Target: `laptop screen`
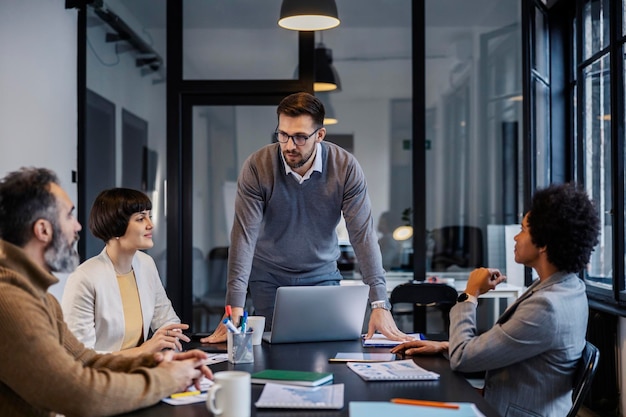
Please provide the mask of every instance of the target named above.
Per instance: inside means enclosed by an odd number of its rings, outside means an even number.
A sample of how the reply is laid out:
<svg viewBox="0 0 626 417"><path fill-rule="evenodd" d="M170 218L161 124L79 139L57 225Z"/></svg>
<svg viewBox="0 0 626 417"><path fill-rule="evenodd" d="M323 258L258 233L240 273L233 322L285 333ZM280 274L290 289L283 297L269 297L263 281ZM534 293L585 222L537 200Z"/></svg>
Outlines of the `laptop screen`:
<svg viewBox="0 0 626 417"><path fill-rule="evenodd" d="M264 340L273 343L311 342L319 341L350 340L359 338L362 332L364 318L367 305L369 286L365 285L352 285L348 286L304 286L282 287L277 289L272 326L272 331L264 335Z"/></svg>

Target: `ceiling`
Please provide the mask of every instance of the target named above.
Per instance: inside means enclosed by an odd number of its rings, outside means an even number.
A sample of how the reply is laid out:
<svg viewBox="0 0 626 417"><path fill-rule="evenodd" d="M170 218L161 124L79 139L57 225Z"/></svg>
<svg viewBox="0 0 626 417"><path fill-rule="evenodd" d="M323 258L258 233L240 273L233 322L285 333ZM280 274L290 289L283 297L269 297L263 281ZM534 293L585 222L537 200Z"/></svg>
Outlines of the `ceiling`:
<svg viewBox="0 0 626 417"><path fill-rule="evenodd" d="M281 0L184 0L186 9L194 11L185 15L185 27L205 28L261 28L276 24L280 10ZM426 5L426 26L490 26L490 22L514 21L517 16L511 16L511 3L519 3L519 0L427 0ZM385 27L410 26L412 17L405 12L407 0L336 0L342 27ZM125 0L124 5L147 29L164 28L166 23L166 0Z"/></svg>

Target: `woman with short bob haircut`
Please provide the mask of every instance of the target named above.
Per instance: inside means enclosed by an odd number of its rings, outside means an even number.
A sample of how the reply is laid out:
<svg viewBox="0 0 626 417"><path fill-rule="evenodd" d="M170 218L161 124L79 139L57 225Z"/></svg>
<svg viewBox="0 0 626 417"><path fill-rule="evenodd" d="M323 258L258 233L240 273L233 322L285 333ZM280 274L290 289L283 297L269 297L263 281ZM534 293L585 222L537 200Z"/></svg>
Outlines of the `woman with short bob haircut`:
<svg viewBox="0 0 626 417"><path fill-rule="evenodd" d="M100 254L84 262L68 278L63 295L62 304L64 315L70 329L86 346L101 352L116 352L127 355L135 355L141 353L152 353L166 349L183 349L179 340L190 341L182 332L190 326L181 323L167 296L154 261L150 256L142 251L153 247L152 233L154 228L151 218L152 202L143 192L126 188L112 188L101 192L95 199L90 213L89 228L93 235L104 242L105 246ZM154 334L148 339L151 330Z"/></svg>

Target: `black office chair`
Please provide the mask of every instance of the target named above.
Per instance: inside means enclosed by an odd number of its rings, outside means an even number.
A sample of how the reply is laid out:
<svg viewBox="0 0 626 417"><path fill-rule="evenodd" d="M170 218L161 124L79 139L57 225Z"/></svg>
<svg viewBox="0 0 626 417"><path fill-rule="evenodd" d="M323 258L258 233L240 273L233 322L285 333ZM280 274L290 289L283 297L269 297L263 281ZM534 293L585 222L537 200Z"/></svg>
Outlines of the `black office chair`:
<svg viewBox="0 0 626 417"><path fill-rule="evenodd" d="M217 316L219 322L224 313L227 282L228 258L228 247L215 247L210 250L206 261L208 269L207 277L208 281L207 289L204 295L196 300L195 307L200 308L208 315L208 327L213 328L211 321L211 316Z"/></svg>
<svg viewBox="0 0 626 417"><path fill-rule="evenodd" d="M483 241L482 232L480 228L472 226L444 226L444 227L433 229L431 234L434 241L434 245L432 259L432 271L446 271L448 267L455 265L462 268L474 268L483 266Z"/></svg>
<svg viewBox="0 0 626 417"><path fill-rule="evenodd" d="M449 316L450 309L455 305L458 295L457 290L453 287L446 284L434 283L422 283L415 282L398 285L394 288L390 296L390 302L392 306L391 312L395 315L409 314L413 314L413 331L416 333L426 333L426 307L434 307L440 310L443 320L445 333L448 334L450 321ZM395 306L400 303L412 304L412 309L408 310L400 310Z"/></svg>
<svg viewBox="0 0 626 417"><path fill-rule="evenodd" d="M574 377L574 381L572 397L573 403L567 417L576 417L579 410L590 389L592 381L596 372L600 357L599 350L594 345L587 341L576 369Z"/></svg>

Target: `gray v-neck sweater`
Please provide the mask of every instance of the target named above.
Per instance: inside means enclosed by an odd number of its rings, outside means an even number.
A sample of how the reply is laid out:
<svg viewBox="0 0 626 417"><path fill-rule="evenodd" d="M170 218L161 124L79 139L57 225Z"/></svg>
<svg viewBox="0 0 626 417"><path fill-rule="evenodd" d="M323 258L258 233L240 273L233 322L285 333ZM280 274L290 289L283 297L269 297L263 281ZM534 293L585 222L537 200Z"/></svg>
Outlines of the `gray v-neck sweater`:
<svg viewBox="0 0 626 417"><path fill-rule="evenodd" d="M378 240L373 221L365 177L361 168L353 155L337 145L327 142L321 142L322 172L313 172L311 178L300 184L292 175L286 174L278 143L270 144L253 153L244 163L238 179L234 221L232 229L229 257L227 303L236 306L244 305L251 267L253 262L263 269L281 276L310 277L332 272L337 269L336 262L340 254L335 230L343 212L350 240L355 252L364 282L370 286L370 301L387 299L384 273Z"/></svg>

